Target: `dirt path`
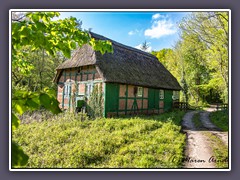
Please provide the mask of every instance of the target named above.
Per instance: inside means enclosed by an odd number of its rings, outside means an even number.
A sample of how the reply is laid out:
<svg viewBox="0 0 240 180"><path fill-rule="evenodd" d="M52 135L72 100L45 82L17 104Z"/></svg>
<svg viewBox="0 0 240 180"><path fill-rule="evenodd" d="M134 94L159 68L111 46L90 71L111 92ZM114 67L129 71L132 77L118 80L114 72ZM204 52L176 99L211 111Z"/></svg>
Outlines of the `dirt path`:
<svg viewBox="0 0 240 180"><path fill-rule="evenodd" d="M228 134L224 132L220 132L218 128L210 122L209 118L209 114L212 109L208 109L208 110L203 112L197 111L193 111L186 113L183 119L182 125L187 137L187 147L185 151L184 168L215 168L215 164L213 162L209 162L210 157L214 156L210 145L210 141L207 136L204 135L204 132L210 132L215 135L216 135L221 138L223 142L227 145L228 143ZM197 113L200 113L200 119L204 127L204 129L200 131L195 127L193 122L192 121L193 116Z"/></svg>
<svg viewBox="0 0 240 180"><path fill-rule="evenodd" d="M186 156L184 160L184 167L187 168L215 168L214 163L209 163L208 161L212 154L211 150L208 145L207 141L205 137L202 133L201 131L197 131L192 121L193 115L199 112L197 111L194 111L186 113L183 119L183 128L186 133L187 139L187 147L185 153Z"/></svg>
<svg viewBox="0 0 240 180"><path fill-rule="evenodd" d="M208 111L201 112L200 115L200 119L203 125L207 130L208 128L208 132L210 132L214 135L215 135L220 138L225 145L227 146L228 144L228 132L220 132L222 131L213 124L211 122L209 118L209 115L212 110L210 107L209 109L206 110Z"/></svg>

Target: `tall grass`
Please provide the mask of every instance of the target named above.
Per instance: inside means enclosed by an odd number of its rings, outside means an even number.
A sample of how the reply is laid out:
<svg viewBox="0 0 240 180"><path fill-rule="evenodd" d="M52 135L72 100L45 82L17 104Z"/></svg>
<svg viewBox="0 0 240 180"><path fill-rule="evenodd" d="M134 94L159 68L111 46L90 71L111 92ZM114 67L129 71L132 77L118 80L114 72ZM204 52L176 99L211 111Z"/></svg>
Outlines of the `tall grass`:
<svg viewBox="0 0 240 180"><path fill-rule="evenodd" d="M204 127L200 119L200 113L199 112L193 115L193 117L192 122L193 120L194 125L198 130L203 129L204 129Z"/></svg>
<svg viewBox="0 0 240 180"><path fill-rule="evenodd" d="M209 159L213 162L215 162L216 167L219 168L228 168L229 166L228 151L228 147L224 144L220 138L213 134L209 132L204 132L205 135L208 136L214 156Z"/></svg>
<svg viewBox="0 0 240 180"><path fill-rule="evenodd" d="M212 122L213 123L219 128L224 131L228 131L229 129L229 121L228 112L226 111L214 111L216 112L212 112L209 117L210 117L210 119Z"/></svg>
<svg viewBox="0 0 240 180"><path fill-rule="evenodd" d="M17 130L13 132L12 139L16 141L30 157L27 166L29 168L178 168L182 166L183 152L185 144L185 135L180 132L181 127L179 125L184 112L172 112L161 115L148 117L146 116L126 118L110 119L101 119L81 121L79 116L67 114L53 117L45 121L39 122L34 121L27 124L21 124Z"/></svg>

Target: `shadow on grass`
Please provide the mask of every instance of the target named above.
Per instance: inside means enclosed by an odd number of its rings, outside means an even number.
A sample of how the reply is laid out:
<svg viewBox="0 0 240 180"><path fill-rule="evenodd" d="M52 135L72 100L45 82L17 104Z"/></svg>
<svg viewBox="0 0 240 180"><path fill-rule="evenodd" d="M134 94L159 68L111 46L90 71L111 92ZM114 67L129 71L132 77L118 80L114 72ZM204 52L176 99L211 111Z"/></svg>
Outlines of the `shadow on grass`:
<svg viewBox="0 0 240 180"><path fill-rule="evenodd" d="M146 115L140 114L124 115L120 115L116 117L112 117L112 119L126 120L127 119L134 119L136 118L146 120L153 120L163 122L167 122L171 121L174 124L178 126L181 126L181 124L184 114L185 116L186 111L174 110L172 111L165 112L161 114L150 114Z"/></svg>

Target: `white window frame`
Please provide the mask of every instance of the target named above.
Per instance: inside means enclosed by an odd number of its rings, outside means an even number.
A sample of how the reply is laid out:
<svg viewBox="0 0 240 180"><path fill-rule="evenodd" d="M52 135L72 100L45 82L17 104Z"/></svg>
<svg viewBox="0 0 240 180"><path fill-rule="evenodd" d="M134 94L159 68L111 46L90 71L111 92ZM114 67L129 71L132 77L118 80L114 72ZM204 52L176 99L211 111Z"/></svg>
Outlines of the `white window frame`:
<svg viewBox="0 0 240 180"><path fill-rule="evenodd" d="M143 95L143 87L138 87L137 91L137 95L138 97L142 97Z"/></svg>
<svg viewBox="0 0 240 180"><path fill-rule="evenodd" d="M175 100L179 100L180 99L180 95L179 91L173 91L173 94L172 99Z"/></svg>
<svg viewBox="0 0 240 180"><path fill-rule="evenodd" d="M164 91L165 90L161 89L159 91L159 99L164 99Z"/></svg>
<svg viewBox="0 0 240 180"><path fill-rule="evenodd" d="M94 84L92 83L86 83L85 86L85 95L88 99L89 98L93 90Z"/></svg>
<svg viewBox="0 0 240 180"><path fill-rule="evenodd" d="M71 84L69 83L65 83L64 88L64 96L69 97L70 92L71 90L71 86L70 88Z"/></svg>

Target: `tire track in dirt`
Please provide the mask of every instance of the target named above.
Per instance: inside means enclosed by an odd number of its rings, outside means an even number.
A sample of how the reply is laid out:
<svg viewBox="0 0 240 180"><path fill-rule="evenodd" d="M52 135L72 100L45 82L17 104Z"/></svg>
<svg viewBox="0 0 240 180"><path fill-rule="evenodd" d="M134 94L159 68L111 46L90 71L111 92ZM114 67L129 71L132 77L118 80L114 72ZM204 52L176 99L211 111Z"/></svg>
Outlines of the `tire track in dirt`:
<svg viewBox="0 0 240 180"><path fill-rule="evenodd" d="M225 145L228 146L228 132L222 132L221 129L217 128L210 120L209 115L212 110L213 109L207 109L209 110L200 113L200 119L203 125L207 130L208 128L208 132L210 132L214 135L220 138Z"/></svg>
<svg viewBox="0 0 240 180"><path fill-rule="evenodd" d="M187 140L186 142L187 144L185 152L184 164L184 168L215 168L215 164L213 162L209 162L209 158L212 156L212 152L210 147L209 146L209 142L206 137L205 137L201 131L197 131L192 121L193 115L199 112L197 111L192 111L186 113L183 119L183 123L182 123L184 131L185 133L186 131Z"/></svg>

